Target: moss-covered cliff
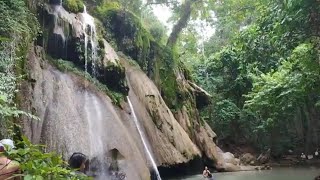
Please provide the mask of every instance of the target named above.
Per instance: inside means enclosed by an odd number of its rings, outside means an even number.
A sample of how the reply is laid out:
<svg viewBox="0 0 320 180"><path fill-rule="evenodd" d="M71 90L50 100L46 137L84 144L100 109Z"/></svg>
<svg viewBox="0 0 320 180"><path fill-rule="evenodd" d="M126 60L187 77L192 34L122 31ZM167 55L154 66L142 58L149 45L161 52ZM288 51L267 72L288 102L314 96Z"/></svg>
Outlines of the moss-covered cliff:
<svg viewBox="0 0 320 180"><path fill-rule="evenodd" d="M90 6L90 10L98 18L94 20L94 32L93 25L86 22L91 16L82 12L74 13L67 11L61 6L53 2L38 5L39 20L43 32L35 43L35 49L43 49L43 54L39 57L39 52L34 52L34 48L30 49L30 55L34 54L38 57L30 56L30 63L38 60L36 64L29 64L29 76L33 76L32 81L25 84L29 101L24 107L36 113L45 122L38 125L30 124L29 119L25 119L24 131L37 143L42 142L49 146L49 150L67 149L69 153L78 147L74 144L69 145L59 137L54 137L55 132L66 138L70 138L67 132L62 133L53 119L62 124L70 124L58 111L64 112L65 117L76 116L80 119L72 122L79 121L77 133L81 130L85 130L84 120L91 117L84 116L74 97L83 98L82 94L75 96L70 91L70 87L59 85L66 76L79 77L70 79L70 84L74 84L72 91L83 88L87 91L91 91L90 86L103 87L93 91L103 95L95 97L110 98L116 106L112 107L108 105L107 109L118 114L104 117L111 123L119 124L119 130L126 133L117 133L113 126L104 126L110 137L116 137L128 134L133 134L133 140L143 152L143 148L136 131L132 127L132 122L128 122L128 116L131 112L124 97L128 94L132 101L136 112L150 142L150 146L154 154L157 165L164 168L164 172L171 168L182 167L196 161L214 166L220 170L240 170L235 164L226 163L223 158L223 153L215 144L216 135L206 123L200 119L198 110L208 105L210 95L194 83L190 77L188 71L183 64L177 60L175 51L154 40L151 34L146 30L137 16L115 4L106 8ZM122 137L118 137L119 141L111 141L107 138L103 138L103 143L111 150L109 145L116 146L118 151L123 152L126 146ZM146 164L136 161L141 168L138 176L147 176L143 171ZM50 132L52 136L39 136L52 126L56 127ZM68 92L63 99L57 92L61 88ZM48 89L41 91L41 83L57 90L53 91ZM79 84L78 79L80 77L89 80ZM54 83L45 83L46 77L51 79ZM130 158L126 149L124 159ZM83 142L80 135L76 141ZM57 107L57 111L52 111L52 107ZM81 115L74 115L78 110ZM35 84L38 89L35 92ZM55 66L58 70L47 63Z"/></svg>
<svg viewBox="0 0 320 180"><path fill-rule="evenodd" d="M160 92L161 96L174 115L176 119L188 134L190 139L195 143L201 152L201 156L209 162L206 162L213 165L220 169L237 169L236 166L226 165L223 160L221 153L217 150L218 148L215 144L216 135L206 123L200 119L198 109L205 107L210 101L210 95L193 82L186 68L183 63L178 61L176 52L172 49L161 44L155 41L147 30L142 25L139 18L130 12L117 7L103 9L105 11L97 11L97 16L102 22L107 32L105 38L110 41L115 42L119 50L137 62L141 68L155 84ZM157 127L161 130L162 121L159 115L154 115L153 120ZM158 109L157 106L152 108ZM149 111L151 115L154 113Z"/></svg>

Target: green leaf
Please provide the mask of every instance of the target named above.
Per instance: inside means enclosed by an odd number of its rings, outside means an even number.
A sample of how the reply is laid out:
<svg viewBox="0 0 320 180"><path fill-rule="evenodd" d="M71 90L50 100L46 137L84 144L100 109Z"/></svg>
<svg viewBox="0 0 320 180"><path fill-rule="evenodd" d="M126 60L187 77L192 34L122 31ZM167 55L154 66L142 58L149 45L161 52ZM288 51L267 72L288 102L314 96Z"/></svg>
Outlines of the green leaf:
<svg viewBox="0 0 320 180"><path fill-rule="evenodd" d="M24 180L33 180L33 176L31 175L26 175L25 177L24 175Z"/></svg>

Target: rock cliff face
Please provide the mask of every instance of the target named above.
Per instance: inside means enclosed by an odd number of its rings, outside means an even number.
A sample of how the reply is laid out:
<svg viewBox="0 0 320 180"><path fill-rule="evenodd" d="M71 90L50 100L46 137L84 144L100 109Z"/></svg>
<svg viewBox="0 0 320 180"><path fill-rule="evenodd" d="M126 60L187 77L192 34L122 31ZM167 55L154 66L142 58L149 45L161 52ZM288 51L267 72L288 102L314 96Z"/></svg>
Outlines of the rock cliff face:
<svg viewBox="0 0 320 180"><path fill-rule="evenodd" d="M128 89L125 83L124 70L118 63L118 59L112 55L114 51L106 41L98 36L99 30L93 31L93 28L96 29L93 17L86 13L80 13L76 14L67 12L61 5L53 4L45 4L41 7L39 7L39 20L43 30L43 35L38 38L37 44L43 47L48 55L56 59L62 59L71 61L78 67L86 71L91 75L95 74L96 78L103 83L108 84L109 88L120 92L126 94L128 93ZM105 78L110 76L114 78Z"/></svg>
<svg viewBox="0 0 320 180"><path fill-rule="evenodd" d="M110 166L112 157L107 157L111 150L117 150L123 158L119 160L120 169L133 179L149 179L148 161L144 158L144 150L141 145L141 142L131 118L129 111L124 111L112 104L110 98L100 91L93 85L81 78L71 74L63 73L49 64L46 60L38 56L31 50L28 57L29 61L30 77L33 83L25 84L23 92L25 97L29 97L29 101L25 101L23 106L33 112L40 117L41 121L37 122L26 119L24 121L24 133L35 143L45 144L47 151L56 151L68 159L73 152L82 152L94 158L103 155Z"/></svg>
<svg viewBox="0 0 320 180"><path fill-rule="evenodd" d="M126 73L130 86L129 96L133 103L137 114L138 119L142 122L159 166L168 166L181 163L185 163L191 160L197 156L202 156L197 146L193 143L188 135L174 117L172 113L163 100L157 88L151 80L137 67L133 67L123 60L123 63L126 69Z"/></svg>
<svg viewBox="0 0 320 180"><path fill-rule="evenodd" d="M146 155L143 145L132 118L132 112L124 97L116 106L103 89L97 88L102 85L112 90L111 93L121 93L131 99L135 112L146 136L155 159L157 166L168 168L176 167L187 164L195 160L203 159L206 164L214 166L220 170L239 170L237 162L232 155L223 153L215 144L216 135L206 123L200 120L198 109L208 104L209 95L190 80L182 69L175 65L163 61L163 53L170 57L169 51L150 41L148 48L153 47L144 56L144 61L137 61L139 65L122 53L116 53L105 39L98 39L98 60L95 74L92 60L83 58L92 50L93 45L86 44L88 48L84 54L84 40L87 29L83 24L82 14L73 14L66 11L60 5L44 5L40 10L41 18L44 22L43 27L45 33L38 41L35 47L30 48L27 65L29 72L29 81L23 84L22 93L27 99L22 106L40 117L41 121L35 122L28 119L23 119L23 132L35 143L41 143L47 145L47 151L55 150L67 158L74 152L82 152L89 155L93 162L97 159L103 159L105 164L97 165L97 168L116 169L123 171L133 180L138 179L146 180L150 178L149 168L150 162ZM60 58L72 62L79 72L80 70L89 72L82 77L71 72L62 72L53 65ZM98 82L87 81L88 74L94 75ZM121 36L117 36L117 41L122 42ZM127 37L126 30L120 33ZM112 16L112 20L122 17ZM137 58L144 53L139 51ZM119 23L116 28L123 28ZM126 48L123 43L120 48ZM132 51L126 55L131 56Z"/></svg>

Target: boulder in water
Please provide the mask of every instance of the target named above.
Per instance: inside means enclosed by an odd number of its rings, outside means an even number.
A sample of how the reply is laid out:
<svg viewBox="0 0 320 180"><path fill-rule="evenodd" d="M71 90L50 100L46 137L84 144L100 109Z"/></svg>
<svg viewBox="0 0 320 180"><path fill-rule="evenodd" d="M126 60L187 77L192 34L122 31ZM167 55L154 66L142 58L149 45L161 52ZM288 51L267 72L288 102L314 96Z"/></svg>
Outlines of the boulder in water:
<svg viewBox="0 0 320 180"><path fill-rule="evenodd" d="M255 161L255 157L250 153L246 153L242 155L240 159L240 160L243 164L247 165L252 164L250 163Z"/></svg>
<svg viewBox="0 0 320 180"><path fill-rule="evenodd" d="M239 161L241 161L239 159L235 158L233 154L229 152L224 152L226 153L223 153L224 162L226 163L230 163L234 165L239 165Z"/></svg>

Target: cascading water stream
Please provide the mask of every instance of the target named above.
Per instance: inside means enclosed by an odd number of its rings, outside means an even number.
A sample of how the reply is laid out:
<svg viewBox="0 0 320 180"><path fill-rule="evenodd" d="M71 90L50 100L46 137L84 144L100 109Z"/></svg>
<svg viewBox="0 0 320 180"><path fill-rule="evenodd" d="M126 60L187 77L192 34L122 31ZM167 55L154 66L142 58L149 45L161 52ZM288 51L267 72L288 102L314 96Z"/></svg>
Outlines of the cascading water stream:
<svg viewBox="0 0 320 180"><path fill-rule="evenodd" d="M97 42L96 29L93 17L87 13L86 7L84 4L84 11L82 14L83 20L83 24L85 43L85 65L86 73L88 70L88 62L89 58L91 59L92 69L92 74L95 78L97 74L96 72L96 69L98 57L97 52ZM88 47L90 41L91 49L91 53L89 57L88 54ZM90 28L87 30L88 26Z"/></svg>
<svg viewBox="0 0 320 180"><path fill-rule="evenodd" d="M146 142L146 138L142 130L141 129L140 123L139 123L134 110L133 107L133 106L128 96L127 99L133 116L134 122L136 126L142 141L144 147L148 157L151 163L153 170L156 174L156 178L157 180L161 180L160 174L157 168L157 166L153 157L150 150L149 149Z"/></svg>
<svg viewBox="0 0 320 180"><path fill-rule="evenodd" d="M106 147L103 142L102 139L103 134L105 134L104 130L103 125L104 118L102 114L103 110L101 109L101 105L99 104L99 100L96 96L90 95L87 91L85 94L85 104L84 106L86 117L88 124L90 151L89 158L97 158L99 171L99 175L97 175L96 179L103 180L109 179L107 174L107 170L105 164L105 158L104 156L106 151ZM84 39L85 50L84 54L85 58L85 67L86 75L88 75L88 63L90 59L91 61L92 76L96 78L96 63L98 58L97 53L97 43L96 30L94 22L94 18L87 13L86 6L84 6L84 11L82 14L83 19ZM89 43L91 45L91 49L88 48ZM92 53L87 53L90 49Z"/></svg>
<svg viewBox="0 0 320 180"><path fill-rule="evenodd" d="M99 104L99 99L95 96L91 94L89 94L86 90L85 97L85 111L86 117L88 124L88 129L89 133L88 134L90 143L90 155L89 155L92 159L92 157L97 158L97 159L99 163L99 175L95 178L103 180L107 179L108 175L106 174L107 170L104 164L105 158L104 160L105 149L106 151L105 146L102 140L105 133L104 122L104 118L102 114L103 110L102 108L101 110L101 104Z"/></svg>

